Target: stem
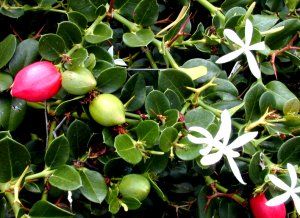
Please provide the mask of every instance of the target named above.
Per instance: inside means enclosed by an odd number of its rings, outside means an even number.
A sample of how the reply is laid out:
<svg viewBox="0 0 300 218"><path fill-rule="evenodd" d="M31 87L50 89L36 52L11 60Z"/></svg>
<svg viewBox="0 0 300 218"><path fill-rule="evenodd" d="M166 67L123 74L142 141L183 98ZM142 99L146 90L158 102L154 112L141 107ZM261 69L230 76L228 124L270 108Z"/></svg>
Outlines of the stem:
<svg viewBox="0 0 300 218"><path fill-rule="evenodd" d="M49 138L48 129L48 121L47 106L47 102L45 101L44 105L45 103L44 117L45 115L45 122L46 136L46 143L45 141L46 145L46 151L48 148L48 142Z"/></svg>
<svg viewBox="0 0 300 218"><path fill-rule="evenodd" d="M106 14L99 16L91 25L85 32L85 35L92 34L95 28L98 24L102 22L102 21L106 15Z"/></svg>
<svg viewBox="0 0 300 218"><path fill-rule="evenodd" d="M206 0L197 0L197 2L198 2L204 7L208 10L209 10L212 15L216 14L223 23L225 23L225 15L224 17L223 13L221 13L219 8L216 7Z"/></svg>
<svg viewBox="0 0 300 218"><path fill-rule="evenodd" d="M153 58L151 53L147 47L143 47L145 48L142 48L143 52L145 52L146 56L148 59L152 68L157 69L158 69L158 67Z"/></svg>
<svg viewBox="0 0 300 218"><path fill-rule="evenodd" d="M20 200L19 199L19 194L20 188L22 181L29 169L29 166L27 166L21 175L18 179L15 185L14 186L14 202L17 203L21 204Z"/></svg>
<svg viewBox="0 0 300 218"><path fill-rule="evenodd" d="M136 32L140 30L141 29L137 26L138 25L128 20L119 14L118 13L116 10L113 13L113 18L115 19L126 26L131 32Z"/></svg>
<svg viewBox="0 0 300 218"><path fill-rule="evenodd" d="M167 48L165 51L165 56L169 62L172 67L176 69L180 68L179 67L178 65L171 54L168 50Z"/></svg>
<svg viewBox="0 0 300 218"><path fill-rule="evenodd" d="M250 163L251 160L248 158L240 157L239 157L235 158L235 159L248 163Z"/></svg>
<svg viewBox="0 0 300 218"><path fill-rule="evenodd" d="M218 117L220 117L221 113L221 111L210 106L204 103L203 101L199 100L198 102L199 106L203 107L205 109L209 110L213 113Z"/></svg>
<svg viewBox="0 0 300 218"><path fill-rule="evenodd" d="M56 170L51 170L48 168L47 168L42 171L38 173L30 175L25 177L25 181L28 182L32 180L35 180L40 178L44 178L48 176L54 172Z"/></svg>
<svg viewBox="0 0 300 218"><path fill-rule="evenodd" d="M125 116L131 118L137 119L140 120L141 119L140 115L128 112L125 112Z"/></svg>
<svg viewBox="0 0 300 218"><path fill-rule="evenodd" d="M13 194L9 192L5 192L5 196L9 203L10 203L11 207L13 210L15 217L18 217L18 214L21 209L20 205L19 203L14 201L14 199L15 199Z"/></svg>

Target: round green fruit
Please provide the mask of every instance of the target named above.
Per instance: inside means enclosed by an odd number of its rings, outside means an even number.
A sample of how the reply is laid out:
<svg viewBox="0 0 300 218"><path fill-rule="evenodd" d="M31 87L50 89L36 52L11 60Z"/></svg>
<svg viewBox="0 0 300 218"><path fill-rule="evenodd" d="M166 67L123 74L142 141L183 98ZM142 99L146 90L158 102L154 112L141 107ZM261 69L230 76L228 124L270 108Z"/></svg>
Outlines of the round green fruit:
<svg viewBox="0 0 300 218"><path fill-rule="evenodd" d="M101 94L95 98L91 103L89 107L89 110L92 117L96 122L104 126L111 126L120 125L124 123L125 123L125 108L122 102L115 96L111 94Z"/></svg>
<svg viewBox="0 0 300 218"><path fill-rule="evenodd" d="M148 179L141 175L137 174L130 174L123 177L119 186L119 190L123 197L134 198L138 199L140 201L144 200L148 195L150 191L150 184L148 180Z"/></svg>
<svg viewBox="0 0 300 218"><path fill-rule="evenodd" d="M93 75L87 68L81 67L77 67L77 68L70 70L64 71L62 74L62 87L69 93L75 95L82 95L87 93L93 89L94 89L97 83Z"/></svg>

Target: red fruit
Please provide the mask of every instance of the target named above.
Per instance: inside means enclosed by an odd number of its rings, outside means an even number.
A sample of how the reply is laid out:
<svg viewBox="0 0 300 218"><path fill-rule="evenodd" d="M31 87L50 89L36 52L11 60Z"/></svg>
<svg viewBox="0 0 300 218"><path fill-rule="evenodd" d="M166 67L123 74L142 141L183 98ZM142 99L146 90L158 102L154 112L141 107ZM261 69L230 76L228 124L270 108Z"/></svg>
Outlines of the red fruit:
<svg viewBox="0 0 300 218"><path fill-rule="evenodd" d="M11 90L11 95L15 97L29 101L34 102L44 101L56 95L59 90L61 86L61 75L58 70L51 62L45 61L40 61L27 66L20 70L16 76L12 85Z"/></svg>
<svg viewBox="0 0 300 218"><path fill-rule="evenodd" d="M252 213L255 218L285 218L286 216L286 211L285 204L282 204L277 206L273 206L271 207L266 205L267 200L264 193L262 193L250 199L250 206Z"/></svg>

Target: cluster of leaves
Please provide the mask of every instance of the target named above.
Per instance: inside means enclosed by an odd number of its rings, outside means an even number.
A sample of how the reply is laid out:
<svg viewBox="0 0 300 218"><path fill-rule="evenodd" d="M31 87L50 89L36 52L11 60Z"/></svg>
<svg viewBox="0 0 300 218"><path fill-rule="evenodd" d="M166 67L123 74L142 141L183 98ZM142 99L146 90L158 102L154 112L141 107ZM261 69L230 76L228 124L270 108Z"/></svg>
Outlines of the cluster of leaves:
<svg viewBox="0 0 300 218"><path fill-rule="evenodd" d="M144 217L148 214L157 217L185 216L190 217L245 217L250 215L246 201L255 192L267 191L269 197L278 195L282 192L271 183L268 174L276 174L284 181L290 182L286 168L289 162L300 173L300 124L299 80L297 76L300 64L298 32L300 28L298 0L231 0L219 1L198 0L194 1L126 0L34 0L3 0L0 4L0 22L4 25L0 46L0 217L89 217L118 215L132 217ZM10 97L9 89L17 72L29 64L41 59L51 61L62 71L83 66L91 71L97 82L97 87L87 95L74 96L61 89L57 95L46 103L34 103ZM200 150L207 144L195 144L188 139L191 127L202 127L213 135L217 133L221 124L221 113L226 109L230 112L233 126L231 140L250 131L258 131L258 136L240 149L241 156L234 159L247 186L240 184L233 175L226 158L211 166L202 166ZM257 80L250 72L246 59L242 55L236 64L229 63L222 66L215 64L218 58L238 48L235 43L227 39L224 29L232 29L242 39L246 37L245 26L248 19L254 26L251 44L265 42L266 48L254 54L263 76ZM113 93L126 105L126 124L105 128L92 120L88 110L89 102L99 93ZM151 191L145 200L122 195L119 187L123 177L131 174L141 174L151 183ZM287 207L293 217L298 216L292 200ZM133 189L138 190L143 185L136 180ZM21 30L23 26L30 26L29 31ZM112 45L116 55L108 52ZM40 31L36 31L37 25L44 26Z"/></svg>

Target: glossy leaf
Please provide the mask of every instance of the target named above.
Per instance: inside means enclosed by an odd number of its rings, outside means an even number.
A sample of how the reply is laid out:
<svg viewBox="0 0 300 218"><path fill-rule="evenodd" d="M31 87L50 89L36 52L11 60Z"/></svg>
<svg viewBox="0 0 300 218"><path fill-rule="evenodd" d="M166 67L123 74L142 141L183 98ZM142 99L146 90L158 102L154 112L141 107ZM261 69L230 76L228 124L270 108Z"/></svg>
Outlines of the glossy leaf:
<svg viewBox="0 0 300 218"><path fill-rule="evenodd" d="M57 168L65 164L69 158L70 148L69 142L68 142L67 138L63 135L61 135L61 136L53 140L49 146L46 152L45 157L45 162L48 167L53 168L51 169Z"/></svg>
<svg viewBox="0 0 300 218"><path fill-rule="evenodd" d="M0 163L1 167L0 176L0 181L1 183L5 183L13 179L13 178L17 178L22 174L24 170L30 163L30 155L28 151L23 145L8 137L6 137L0 140Z"/></svg>
<svg viewBox="0 0 300 218"><path fill-rule="evenodd" d="M129 135L125 134L120 134L122 135L118 135L115 139L114 146L118 155L126 161L132 164L136 164L140 162L142 159L142 153L136 147L136 143Z"/></svg>
<svg viewBox="0 0 300 218"><path fill-rule="evenodd" d="M42 57L47 60L52 61L58 60L66 51L66 46L64 41L63 38L56 34L49 33L49 34L44 35L40 38L39 43L39 52Z"/></svg>
<svg viewBox="0 0 300 218"><path fill-rule="evenodd" d="M263 157L261 160L261 155L264 156L263 153L259 152L258 152L254 154L250 162L249 169L249 176L252 182L257 185L264 183L265 176L267 175L267 168L263 168L267 166L264 165L264 161Z"/></svg>
<svg viewBox="0 0 300 218"><path fill-rule="evenodd" d="M142 29L134 33L125 33L123 36L123 41L127 46L132 47L138 47L147 46L154 38L154 34L151 30L147 29Z"/></svg>
<svg viewBox="0 0 300 218"><path fill-rule="evenodd" d="M14 53L16 49L17 43L16 37L13 35L8 35L4 40L0 42L0 68L1 68L6 65L13 56Z"/></svg>
<svg viewBox="0 0 300 218"><path fill-rule="evenodd" d="M116 91L120 88L121 88L124 83L125 83L127 76L127 72L125 68L119 67L112 67L114 68L109 68L105 70L98 76L97 81L97 87L99 87L99 90L104 93L112 93Z"/></svg>
<svg viewBox="0 0 300 218"><path fill-rule="evenodd" d="M82 182L82 186L80 189L81 193L88 199L93 202L101 204L102 202L105 198L107 194L107 187L105 181L103 177L100 173L84 168L83 167L80 171L80 175Z"/></svg>
<svg viewBox="0 0 300 218"><path fill-rule="evenodd" d="M81 43L82 39L81 32L80 28L74 23L69 21L65 21L58 24L57 33L56 31L57 35L58 35L62 37L65 43L65 44L68 48L72 48L74 44L78 44Z"/></svg>
<svg viewBox="0 0 300 218"><path fill-rule="evenodd" d="M36 202L30 210L29 213L30 217L35 218L58 218L71 218L76 216L68 211L64 210L49 202L44 200L39 200L41 201Z"/></svg>
<svg viewBox="0 0 300 218"><path fill-rule="evenodd" d="M211 112L207 110L199 108L195 108L197 109L190 110L185 116L185 119L186 127L189 128L193 126L199 126L205 128L206 128L211 124L212 124L215 118L215 115Z"/></svg>
<svg viewBox="0 0 300 218"><path fill-rule="evenodd" d="M159 139L159 146L162 151L167 152L170 150L178 136L178 130L173 127L166 127L162 132Z"/></svg>
<svg viewBox="0 0 300 218"><path fill-rule="evenodd" d="M299 137L295 137L288 140L282 144L278 152L277 156L279 163L284 164L284 165L288 163L299 165L300 163L299 157L300 153L300 137L298 136Z"/></svg>
<svg viewBox="0 0 300 218"><path fill-rule="evenodd" d="M100 43L105 41L111 38L112 38L113 32L109 25L102 23L100 23L94 28L92 33L86 34L85 37L84 37L87 42L94 44Z"/></svg>
<svg viewBox="0 0 300 218"><path fill-rule="evenodd" d="M12 79L11 75L4 73L0 73L0 93L8 89L10 89L8 88L12 85L13 81L13 77Z"/></svg>
<svg viewBox="0 0 300 218"><path fill-rule="evenodd" d="M58 188L62 190L68 191L72 191L78 189L80 186L81 188L82 182L79 174L73 167L66 165L62 165L64 166L61 166L57 169L55 171L49 178L49 181L51 185Z"/></svg>
<svg viewBox="0 0 300 218"><path fill-rule="evenodd" d="M146 112L150 115L150 117L155 118L158 116L156 115L161 115L167 110L170 108L170 104L167 98L162 92L155 90L154 90L147 95L145 103Z"/></svg>
<svg viewBox="0 0 300 218"><path fill-rule="evenodd" d="M12 75L16 75L16 73L24 67L34 62L36 59L38 55L38 51L39 43L34 39L27 39L19 43L13 56L9 63L9 71Z"/></svg>
<svg viewBox="0 0 300 218"><path fill-rule="evenodd" d="M152 147L156 142L158 138L159 134L159 128L158 124L154 121L150 120L141 121L135 129L135 131L137 135L139 141L144 142L146 147Z"/></svg>
<svg viewBox="0 0 300 218"><path fill-rule="evenodd" d="M135 23L139 24L143 26L149 26L153 25L156 21L158 17L159 11L159 5L158 5L156 0L143 0L139 2L134 11L134 19Z"/></svg>

